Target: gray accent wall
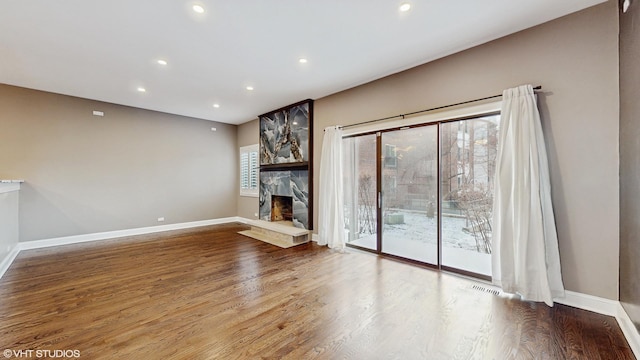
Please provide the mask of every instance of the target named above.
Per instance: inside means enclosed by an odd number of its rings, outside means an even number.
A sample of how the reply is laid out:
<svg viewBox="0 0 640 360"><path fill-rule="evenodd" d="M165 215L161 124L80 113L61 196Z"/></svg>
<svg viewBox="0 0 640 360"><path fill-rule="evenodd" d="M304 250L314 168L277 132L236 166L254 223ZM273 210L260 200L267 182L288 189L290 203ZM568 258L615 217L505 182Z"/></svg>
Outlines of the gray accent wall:
<svg viewBox="0 0 640 360"><path fill-rule="evenodd" d="M435 61L317 100L314 105L315 138L314 181L318 184L323 128L338 124L344 125L416 111L502 93L504 89L523 84L542 85L539 101L550 165L553 204L555 211L564 284L568 290L615 300L618 296L619 244L619 184L618 180L619 92L618 59L618 13L616 1L605 3ZM317 230L318 210L314 209L314 223ZM316 185L314 207L318 204L318 187Z"/></svg>
<svg viewBox="0 0 640 360"><path fill-rule="evenodd" d="M637 1L632 4L627 13L620 13L620 300L624 309L635 324L636 328L640 331L640 100L640 5Z"/></svg>
<svg viewBox="0 0 640 360"><path fill-rule="evenodd" d="M0 84L0 178L25 180L20 193L20 242L93 233L230 217L237 215L238 171L237 126L100 102ZM103 111L105 117L93 116L92 110ZM158 222L158 217L165 217L165 222Z"/></svg>

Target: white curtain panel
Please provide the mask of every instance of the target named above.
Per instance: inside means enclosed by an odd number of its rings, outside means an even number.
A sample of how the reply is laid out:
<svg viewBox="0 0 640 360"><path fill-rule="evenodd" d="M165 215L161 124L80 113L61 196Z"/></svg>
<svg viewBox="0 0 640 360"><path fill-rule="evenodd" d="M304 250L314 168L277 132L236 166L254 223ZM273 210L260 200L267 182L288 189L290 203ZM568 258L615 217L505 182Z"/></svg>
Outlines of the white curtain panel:
<svg viewBox="0 0 640 360"><path fill-rule="evenodd" d="M319 226L318 233L319 237L318 242L319 245L327 245L333 249L344 249L345 245L343 194L342 145L342 131L339 127L334 126L325 128L321 157L319 181L319 212L318 216Z"/></svg>
<svg viewBox="0 0 640 360"><path fill-rule="evenodd" d="M496 163L495 186L493 210L493 237L492 274L493 282L508 293L519 294L524 300L541 301L553 307L553 298L564 298L564 287L562 281L556 229L551 200L551 193L548 164L541 123L534 91L531 85L524 85L520 87L504 90L499 133L499 145Z"/></svg>

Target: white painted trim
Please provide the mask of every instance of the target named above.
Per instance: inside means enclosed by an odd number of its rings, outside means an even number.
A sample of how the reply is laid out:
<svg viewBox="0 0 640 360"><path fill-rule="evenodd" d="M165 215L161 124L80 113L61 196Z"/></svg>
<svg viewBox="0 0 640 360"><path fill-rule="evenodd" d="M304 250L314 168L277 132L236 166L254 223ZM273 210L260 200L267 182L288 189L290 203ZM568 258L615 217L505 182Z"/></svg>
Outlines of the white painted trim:
<svg viewBox="0 0 640 360"><path fill-rule="evenodd" d="M616 319L636 358L640 358L640 334L624 309L622 305L618 303L616 316L615 314Z"/></svg>
<svg viewBox="0 0 640 360"><path fill-rule="evenodd" d="M231 217L207 220L148 227L97 233L79 235L39 240L24 242L19 242L0 263L0 280L18 255L20 251L79 243L117 238L175 230L192 228L213 225L235 222L247 223L247 219L237 217Z"/></svg>
<svg viewBox="0 0 640 360"><path fill-rule="evenodd" d="M19 191L21 187L21 184L19 183L14 182L12 183L7 183L4 182L0 183L0 193L3 193L15 191Z"/></svg>
<svg viewBox="0 0 640 360"><path fill-rule="evenodd" d="M15 245L10 251L7 255L1 263L0 261L0 278L3 278L2 277L9 268L19 253L20 251L19 246Z"/></svg>
<svg viewBox="0 0 640 360"><path fill-rule="evenodd" d="M313 233L311 239L313 241L317 243L319 239L319 235L315 233Z"/></svg>
<svg viewBox="0 0 640 360"><path fill-rule="evenodd" d="M238 217L230 217L224 218L198 221L139 228L129 229L79 235L39 240L23 242L18 243L19 250L26 250L42 248L93 241L109 239L160 232L198 227L212 225L227 223L238 221Z"/></svg>
<svg viewBox="0 0 640 360"><path fill-rule="evenodd" d="M565 298L558 298L554 299L554 302L601 314L611 316L616 316L618 309L619 302L617 301L581 293L570 291L565 291Z"/></svg>

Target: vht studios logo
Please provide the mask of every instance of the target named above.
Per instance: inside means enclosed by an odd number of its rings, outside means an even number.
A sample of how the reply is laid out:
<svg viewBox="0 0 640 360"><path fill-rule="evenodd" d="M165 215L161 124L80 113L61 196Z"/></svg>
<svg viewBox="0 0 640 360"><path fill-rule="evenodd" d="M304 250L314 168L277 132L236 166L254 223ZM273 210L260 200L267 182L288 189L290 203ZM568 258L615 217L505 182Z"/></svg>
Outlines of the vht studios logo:
<svg viewBox="0 0 640 360"><path fill-rule="evenodd" d="M33 357L40 358L79 358L81 354L79 350L51 350L45 349L31 350L33 349L25 350L18 350L6 349L2 352L5 358L29 358Z"/></svg>

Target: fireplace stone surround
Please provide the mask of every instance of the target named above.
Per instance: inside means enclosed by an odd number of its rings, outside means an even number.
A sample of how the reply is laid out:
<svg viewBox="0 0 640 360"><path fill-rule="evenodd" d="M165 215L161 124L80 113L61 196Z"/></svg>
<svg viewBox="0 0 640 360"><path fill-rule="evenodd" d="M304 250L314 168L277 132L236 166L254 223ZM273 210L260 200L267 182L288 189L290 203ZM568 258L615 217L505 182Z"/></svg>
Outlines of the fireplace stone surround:
<svg viewBox="0 0 640 360"><path fill-rule="evenodd" d="M259 213L259 220L310 231L313 227L312 217L313 202L313 100L307 99L264 114L259 116Z"/></svg>
<svg viewBox="0 0 640 360"><path fill-rule="evenodd" d="M287 221L287 219L274 219L272 215L274 198L280 199L284 197L291 199L291 219L288 219L294 227L310 230L309 178L307 170L300 170L268 171L261 169L260 174L259 203L259 219L266 221Z"/></svg>

